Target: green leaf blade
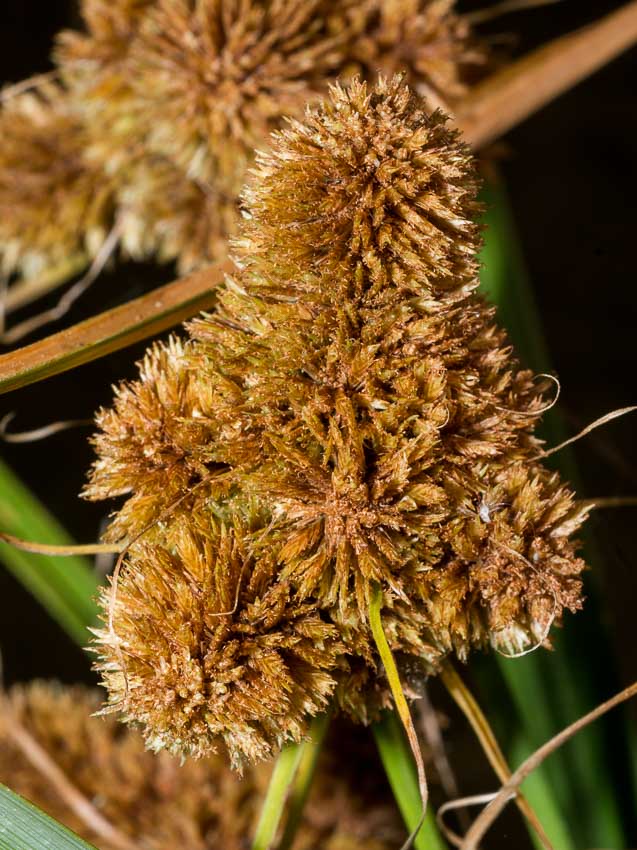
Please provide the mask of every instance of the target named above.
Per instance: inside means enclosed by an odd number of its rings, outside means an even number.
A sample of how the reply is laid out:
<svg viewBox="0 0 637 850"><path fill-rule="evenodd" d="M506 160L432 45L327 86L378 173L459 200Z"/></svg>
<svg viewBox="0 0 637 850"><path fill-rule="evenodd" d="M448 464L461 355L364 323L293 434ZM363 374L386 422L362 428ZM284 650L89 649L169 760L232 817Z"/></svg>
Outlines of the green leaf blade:
<svg viewBox="0 0 637 850"><path fill-rule="evenodd" d="M395 712L384 712L380 720L372 725L372 729L384 769L409 833L413 832L420 820L422 813L422 804L416 771L412 754L404 734L402 726ZM431 806L429 806L423 825L416 837L414 843L415 850L448 850L446 843L440 834Z"/></svg>
<svg viewBox="0 0 637 850"><path fill-rule="evenodd" d="M94 846L84 841L61 824L51 818L32 804L13 792L4 785L0 785L0 850L97 850Z"/></svg>
<svg viewBox="0 0 637 850"><path fill-rule="evenodd" d="M81 645L85 645L89 637L87 627L96 622L97 608L95 598L99 584L88 560L77 556L50 556L24 552L4 543L0 543L0 558L6 567L40 603L67 633ZM73 542L64 529L4 463L0 462L0 529L16 536L41 542L65 545Z"/></svg>
<svg viewBox="0 0 637 850"><path fill-rule="evenodd" d="M565 726L592 708L599 697L616 688L612 680L612 651L599 619L600 614L596 599L595 577L593 573L586 608L574 618L568 618L563 633L551 635L556 650L549 654L541 650L514 661L497 655L497 664L518 711L519 727L516 731L516 759L527 756ZM534 782L529 782L527 796L534 807L542 811L542 798L550 787L559 806L553 806L553 815L562 812L562 827L556 827L556 835L570 835L568 843L555 839L556 848L566 850L574 844L619 847L626 845L622 816L611 777L612 772L605 746L603 728L599 724L585 730L538 770ZM551 360L543 334L541 318L524 264L505 188L494 183L486 186L481 199L487 204L485 245L482 255L481 291L498 309L499 318L506 327L524 363L537 371L551 371ZM557 408L544 415L541 432L551 446L564 440L565 432ZM577 486L577 470L572 453L567 449L549 461ZM600 667L583 662L584 658L595 659L601 656L609 660ZM600 560L589 540L587 544L589 561ZM634 730L627 728L627 734L636 751ZM491 708L497 713L498 708L492 699Z"/></svg>

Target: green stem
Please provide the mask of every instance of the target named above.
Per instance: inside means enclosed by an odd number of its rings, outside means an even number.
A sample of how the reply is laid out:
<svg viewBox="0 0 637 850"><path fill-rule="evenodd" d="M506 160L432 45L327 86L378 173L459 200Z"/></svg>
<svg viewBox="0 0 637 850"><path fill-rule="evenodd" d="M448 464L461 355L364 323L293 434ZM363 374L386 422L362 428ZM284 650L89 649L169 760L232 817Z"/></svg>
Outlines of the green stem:
<svg viewBox="0 0 637 850"><path fill-rule="evenodd" d="M308 798L321 750L329 725L331 717L330 713L326 713L313 721L309 740L301 746L301 755L295 780L291 791L287 818L282 837L278 845L278 850L289 850L292 845L302 818L303 811Z"/></svg>
<svg viewBox="0 0 637 850"><path fill-rule="evenodd" d="M280 850L287 845L285 841L292 841L302 813L302 809L308 795L318 756L329 722L329 714L312 719L309 737L306 741L284 747L277 759L263 804L251 850L269 850L273 846L287 800L290 798L290 815L279 846Z"/></svg>

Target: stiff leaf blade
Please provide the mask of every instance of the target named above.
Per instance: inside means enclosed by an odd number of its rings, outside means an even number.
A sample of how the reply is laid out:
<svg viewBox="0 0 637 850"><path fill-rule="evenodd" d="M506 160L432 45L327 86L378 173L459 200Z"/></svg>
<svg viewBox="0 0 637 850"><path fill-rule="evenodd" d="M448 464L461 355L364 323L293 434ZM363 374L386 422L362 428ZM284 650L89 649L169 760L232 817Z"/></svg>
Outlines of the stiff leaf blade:
<svg viewBox="0 0 637 850"><path fill-rule="evenodd" d="M5 543L0 543L0 559L8 570L32 593L49 613L70 636L81 645L85 645L89 636L86 627L95 623L97 610L94 600L98 586L98 582L89 562L85 558L74 556L51 556L25 552ZM63 545L67 545L73 542L63 528L5 464L0 461L0 530L22 538Z"/></svg>
<svg viewBox="0 0 637 850"><path fill-rule="evenodd" d="M611 664L596 670L583 659L613 656L596 609L593 574L586 609L575 617L568 617L562 634L552 634L555 651L549 654L541 649L523 658L512 660L497 656L497 663L517 709L520 725L516 732L516 757L527 756L560 730L589 709L602 694L618 686L608 681ZM553 816L554 828L548 832L558 850L569 850L573 842L606 846L625 846L625 839L621 814L612 782L608 779L612 774L604 744L603 727L598 726L589 728L536 772L527 794L533 806L540 811L549 788L559 803L564 821L561 828ZM483 198L487 206L485 247L483 252L482 291L497 306L500 319L506 327L524 363L537 371L550 372L551 364L531 284L526 273L506 194L502 186L492 184L486 187ZM542 434L550 446L562 441L565 432L555 407L543 419ZM567 450L555 455L554 464L569 481L577 483L577 472L571 453ZM587 559L595 561L594 547L588 545ZM595 806L581 807L585 800L595 800ZM559 841L561 835L571 835L569 843ZM491 700L491 707L496 714L498 705Z"/></svg>
<svg viewBox="0 0 637 850"><path fill-rule="evenodd" d="M5 786L0 785L0 850L52 850L95 850L94 846L87 843L65 827L51 818L36 807L13 792Z"/></svg>
<svg viewBox="0 0 637 850"><path fill-rule="evenodd" d="M384 712L380 720L373 725L372 729L381 760L391 787L409 833L415 830L422 818L422 801L413 756L400 721L395 712ZM415 850L447 850L447 845L439 832L431 806L428 810L423 824L414 841Z"/></svg>

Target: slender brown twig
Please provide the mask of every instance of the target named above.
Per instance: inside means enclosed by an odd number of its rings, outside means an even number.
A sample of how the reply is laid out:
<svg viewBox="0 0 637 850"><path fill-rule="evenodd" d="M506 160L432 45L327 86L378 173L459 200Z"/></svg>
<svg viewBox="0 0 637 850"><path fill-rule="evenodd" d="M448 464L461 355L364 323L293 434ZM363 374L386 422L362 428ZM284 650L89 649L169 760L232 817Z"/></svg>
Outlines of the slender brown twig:
<svg viewBox="0 0 637 850"><path fill-rule="evenodd" d="M637 695L637 682L629 686L570 725L552 738L537 750L516 769L494 798L479 815L462 843L461 850L477 850L479 843L513 795L517 795L519 786L545 759L582 729L621 703Z"/></svg>
<svg viewBox="0 0 637 850"><path fill-rule="evenodd" d="M455 669L450 662L445 662L441 668L440 677L447 690L467 719L474 731L491 766L501 782L506 783L512 775L505 757L486 718L479 705ZM536 814L526 799L521 795L517 795L516 802L520 811L533 827L543 846L549 850L553 850L553 846L545 832Z"/></svg>
<svg viewBox="0 0 637 850"><path fill-rule="evenodd" d="M28 541L5 532L0 532L0 541L8 544L23 551L39 554L68 556L79 555L88 555L102 553L107 553L116 554L121 552L122 546L102 543L66 545L57 545L40 543L33 541Z"/></svg>
<svg viewBox="0 0 637 850"><path fill-rule="evenodd" d="M63 372L157 334L212 306L215 299L215 290L235 268L233 263L227 261L207 267L143 296L16 351L0 356L0 394L19 388Z"/></svg>
<svg viewBox="0 0 637 850"><path fill-rule="evenodd" d="M463 132L466 141L477 150L495 140L536 111L634 45L637 40L637 0L633 0L620 9L577 31L566 35L534 51L490 77L472 89L466 100L456 108L456 122Z"/></svg>

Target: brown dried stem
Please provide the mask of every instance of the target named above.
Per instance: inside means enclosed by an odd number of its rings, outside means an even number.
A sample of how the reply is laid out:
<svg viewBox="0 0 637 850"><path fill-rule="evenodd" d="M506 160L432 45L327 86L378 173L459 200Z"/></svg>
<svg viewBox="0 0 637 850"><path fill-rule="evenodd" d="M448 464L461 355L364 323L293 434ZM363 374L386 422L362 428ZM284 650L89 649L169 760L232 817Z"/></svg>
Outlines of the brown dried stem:
<svg viewBox="0 0 637 850"><path fill-rule="evenodd" d="M19 388L63 372L157 334L211 306L215 299L214 291L234 268L230 261L212 265L160 288L137 299L87 320L38 342L0 357L0 394Z"/></svg>
<svg viewBox="0 0 637 850"><path fill-rule="evenodd" d="M517 768L492 801L477 818L463 842L461 850L477 850L479 843L513 795L517 795L519 786L545 759L585 727L613 708L637 694L637 681L594 709L561 731L537 750Z"/></svg>
<svg viewBox="0 0 637 850"><path fill-rule="evenodd" d="M25 540L5 532L0 532L0 541L12 546L17 549L28 552L56 556L64 556L87 555L105 553L116 554L121 552L121 545L101 543L70 545L58 545L41 543Z"/></svg>
<svg viewBox="0 0 637 850"><path fill-rule="evenodd" d="M505 757L486 718L477 702L455 669L449 661L441 667L440 678L451 696L466 717L475 733L490 764L500 781L506 783L512 775ZM549 850L553 850L553 846L545 832L536 814L526 799L520 793L516 798L516 802L521 813L533 827L543 846Z"/></svg>
<svg viewBox="0 0 637 850"><path fill-rule="evenodd" d="M622 53L637 41L637 0L633 0L623 7L588 26L560 38L536 50L477 85L466 99L456 110L456 122L463 131L466 141L475 149L485 146Z"/></svg>

